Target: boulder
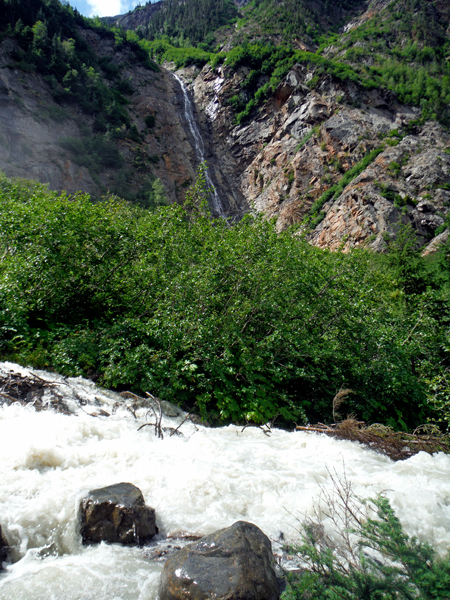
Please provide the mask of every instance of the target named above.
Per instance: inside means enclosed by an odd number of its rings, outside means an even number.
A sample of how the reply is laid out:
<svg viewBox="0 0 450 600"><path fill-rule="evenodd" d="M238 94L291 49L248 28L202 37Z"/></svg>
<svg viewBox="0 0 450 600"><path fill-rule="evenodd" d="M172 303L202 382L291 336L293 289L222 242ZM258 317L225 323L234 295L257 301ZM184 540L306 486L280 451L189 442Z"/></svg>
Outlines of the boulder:
<svg viewBox="0 0 450 600"><path fill-rule="evenodd" d="M197 542L186 546L171 557L164 566L160 583L160 600L245 600L276 600L279 596L279 588L273 565L273 559L270 541L264 533L252 523L239 521L229 527L202 538Z"/></svg>
<svg viewBox="0 0 450 600"><path fill-rule="evenodd" d="M122 483L90 491L80 504L81 533L84 544L99 543L103 541L110 543L120 543L126 545L142 545L159 533L155 523L155 510L145 505L145 501L141 492L136 486L128 483Z"/></svg>
<svg viewBox="0 0 450 600"><path fill-rule="evenodd" d="M2 563L7 560L7 555L8 547L6 541L3 536L2 533L2 529L0 525L0 572L2 569Z"/></svg>

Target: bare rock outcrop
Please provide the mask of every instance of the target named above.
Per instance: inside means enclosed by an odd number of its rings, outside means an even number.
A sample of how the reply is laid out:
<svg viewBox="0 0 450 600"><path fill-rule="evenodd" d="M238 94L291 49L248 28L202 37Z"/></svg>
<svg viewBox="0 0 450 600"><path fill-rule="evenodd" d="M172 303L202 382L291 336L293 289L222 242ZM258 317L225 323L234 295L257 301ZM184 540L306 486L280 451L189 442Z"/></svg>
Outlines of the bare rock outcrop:
<svg viewBox="0 0 450 600"><path fill-rule="evenodd" d="M190 73L193 93L204 134L210 143L212 164L218 164L228 183L228 196L241 199L234 207L248 203L249 209L276 218L280 230L305 220L314 204L331 186L339 184L345 174L374 149L382 150L377 159L340 191L338 197L329 199L321 208L321 218L308 233L310 242L321 247L347 249L363 245L379 250L384 248L386 239L395 235L399 222L411 223L423 245L429 243L435 232L444 222L449 211L450 159L450 136L438 123L410 126L420 115L420 110L399 103L393 93L385 90L362 88L351 81L343 82L325 74L313 90L308 87L315 75L315 67L298 64L293 67L271 97L242 125L234 125L228 100L241 89L241 84L248 75L248 69L243 65L233 72L227 66L214 70L208 65L199 74Z"/></svg>
<svg viewBox="0 0 450 600"><path fill-rule="evenodd" d="M217 600L276 600L279 596L278 582L272 564L273 560L270 541L259 528L250 523L239 521L229 527L202 538L197 542L189 545L179 551L170 558L165 565L161 576L160 595L161 600L209 600L213 597Z"/></svg>
<svg viewBox="0 0 450 600"><path fill-rule="evenodd" d="M146 506L142 493L136 486L128 483L121 483L114 485L90 491L80 504L81 533L84 544L99 543L103 541L110 543L118 543L126 545L142 545L155 536L158 532L155 520L155 509Z"/></svg>
<svg viewBox="0 0 450 600"><path fill-rule="evenodd" d="M311 242L321 247L347 250L354 246L368 245L378 250L383 250L385 239L395 236L400 222L412 225L423 245L428 244L439 227L443 224L450 209L450 192L440 187L450 184L450 156L445 150L450 144L450 136L437 124L429 123L417 134L406 135L395 147L389 147L380 154L377 159L347 186L338 198L324 207L325 217L312 234Z"/></svg>

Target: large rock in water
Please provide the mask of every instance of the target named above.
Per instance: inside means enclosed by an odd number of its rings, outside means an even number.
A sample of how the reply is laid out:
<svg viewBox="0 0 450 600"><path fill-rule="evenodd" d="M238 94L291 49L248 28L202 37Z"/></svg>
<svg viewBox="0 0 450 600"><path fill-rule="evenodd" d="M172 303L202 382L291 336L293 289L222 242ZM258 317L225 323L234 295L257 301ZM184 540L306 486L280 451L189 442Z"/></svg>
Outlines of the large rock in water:
<svg viewBox="0 0 450 600"><path fill-rule="evenodd" d="M128 483L122 483L90 491L87 497L80 502L81 533L84 544L105 542L112 543L119 543L127 545L134 544L142 545L158 533L155 521L155 509L146 506L142 493L136 486Z"/></svg>
<svg viewBox="0 0 450 600"><path fill-rule="evenodd" d="M2 534L2 529L0 524L0 572L2 569L2 563L7 560L7 555L8 547L6 542Z"/></svg>
<svg viewBox="0 0 450 600"><path fill-rule="evenodd" d="M273 565L273 559L270 539L257 527L249 522L238 521L228 528L217 531L184 548L172 556L164 566L160 584L160 600L276 600L279 596L279 588Z"/></svg>

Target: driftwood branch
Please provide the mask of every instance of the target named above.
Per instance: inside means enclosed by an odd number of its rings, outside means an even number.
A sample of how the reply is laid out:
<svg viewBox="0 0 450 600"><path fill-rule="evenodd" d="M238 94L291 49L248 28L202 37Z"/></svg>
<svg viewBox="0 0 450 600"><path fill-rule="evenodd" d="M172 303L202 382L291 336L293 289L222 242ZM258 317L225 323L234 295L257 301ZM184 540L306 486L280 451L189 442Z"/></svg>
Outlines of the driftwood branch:
<svg viewBox="0 0 450 600"><path fill-rule="evenodd" d="M436 452L450 453L450 436L441 434L438 429L429 430L425 428L423 433L415 433L421 430L419 427L414 433L397 432L388 427L377 424L368 426L363 422L350 417L340 423L329 426L321 423L311 426L297 426L296 430L305 432L320 433L338 439L356 441L365 445L375 451L388 456L394 460L404 460L422 451L432 454Z"/></svg>

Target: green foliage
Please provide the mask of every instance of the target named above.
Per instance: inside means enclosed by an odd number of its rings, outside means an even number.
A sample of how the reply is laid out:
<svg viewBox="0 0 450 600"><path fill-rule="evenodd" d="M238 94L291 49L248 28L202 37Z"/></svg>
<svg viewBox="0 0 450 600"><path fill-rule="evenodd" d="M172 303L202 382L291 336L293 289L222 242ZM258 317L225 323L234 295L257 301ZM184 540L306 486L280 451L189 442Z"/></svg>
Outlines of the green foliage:
<svg viewBox="0 0 450 600"><path fill-rule="evenodd" d="M394 177L398 177L400 175L401 171L401 167L397 162L393 161L391 161L388 168L389 171Z"/></svg>
<svg viewBox="0 0 450 600"><path fill-rule="evenodd" d="M119 67L107 57L99 59L80 32L81 28L94 29L100 36L115 40L118 46L126 47L133 53L135 60L150 68L158 68L150 63L148 55L136 42L114 32L103 25L82 17L76 10L53 0L30 0L25 3L19 0L8 0L5 11L0 18L0 30L15 38L20 49L13 55L19 67L27 71L34 70L42 74L50 85L55 100L59 102L76 103L85 113L96 116L96 131L103 132L124 125L129 127L130 119L125 107L127 101L124 96L133 92L129 81L121 79ZM115 82L115 88L105 84L103 76Z"/></svg>
<svg viewBox="0 0 450 600"><path fill-rule="evenodd" d="M156 178L153 182L149 193L148 200L148 208L154 209L161 206L165 206L169 204L166 195L164 187L160 179Z"/></svg>
<svg viewBox="0 0 450 600"><path fill-rule="evenodd" d="M450 43L445 31L447 26L439 11L434 9L430 3L423 0L396 0L389 4L388 10L378 13L338 39L324 40L319 52L332 43L339 51L346 50L344 61L358 65L362 59L370 60L371 67L365 66L363 70L381 86L393 90L402 102L421 107L424 118L431 119L437 118L447 125L450 121L449 104L450 100L449 83L450 71L447 57ZM395 144L393 139L390 144Z"/></svg>
<svg viewBox="0 0 450 600"><path fill-rule="evenodd" d="M109 197L93 205L86 194L69 198L28 183L0 178L0 354L21 362L35 361L72 375L96 371L105 385L155 393L217 421L267 421L279 414L282 421L331 419L331 400L342 384L356 391L348 401L348 410L365 420L381 421L399 427L407 427L435 415L427 404L429 389L421 376L422 368L429 378L447 367L444 314L450 314L446 284L437 285L435 294L405 303L395 277L399 269L375 264L382 259L362 250L346 255L321 251L287 232L278 233L273 222L248 216L231 228L224 220L212 220L207 210L204 172L187 193L187 206L163 206L150 212ZM163 188L156 180L149 185L148 205L164 204ZM447 271L436 267L436 282Z"/></svg>
<svg viewBox="0 0 450 600"><path fill-rule="evenodd" d="M321 33L336 28L345 14L358 4L357 0L339 0L332 2L311 3L306 0L257 0L253 0L244 10L244 16L239 26L250 28L264 35L282 35L284 40L306 39L310 40L319 38Z"/></svg>
<svg viewBox="0 0 450 600"><path fill-rule="evenodd" d="M307 566L306 571L289 577L287 589L281 596L282 600L321 600L326 598L332 600L344 599L349 600L447 600L450 587L450 556L439 557L432 547L406 535L387 498L380 496L370 500L359 501L352 494L349 484L326 496L326 511L337 530L337 535L328 535L321 521L308 520L304 525L301 544L289 548L289 553L296 553Z"/></svg>
<svg viewBox="0 0 450 600"><path fill-rule="evenodd" d="M232 0L191 0L187 2L180 0L165 0L164 6L158 11L153 13L149 20L144 33L146 38L150 40L158 39L162 35L166 35L176 46L195 45L208 39L208 35L218 29L235 21L237 16L237 8ZM208 47L208 41L204 44Z"/></svg>
<svg viewBox="0 0 450 600"><path fill-rule="evenodd" d="M195 65L201 68L212 59L213 54L198 47L187 46L179 47L173 46L167 36L163 36L154 41L142 40L140 44L157 62L162 63L166 61L174 62L177 68Z"/></svg>

